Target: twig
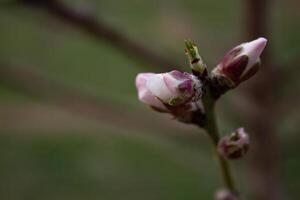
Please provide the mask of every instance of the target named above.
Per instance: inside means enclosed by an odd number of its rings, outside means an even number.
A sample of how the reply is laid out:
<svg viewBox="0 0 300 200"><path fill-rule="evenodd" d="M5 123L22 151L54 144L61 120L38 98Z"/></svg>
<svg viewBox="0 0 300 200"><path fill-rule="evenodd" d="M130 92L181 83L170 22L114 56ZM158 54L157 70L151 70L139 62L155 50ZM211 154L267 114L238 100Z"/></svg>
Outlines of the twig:
<svg viewBox="0 0 300 200"><path fill-rule="evenodd" d="M211 74L208 73L207 68L202 59L199 53L197 46L191 40L186 40L185 43L186 46L185 51L187 56L193 73L198 79L202 81L203 85L203 94L202 98L203 108L199 108L194 112L192 116L191 123L193 123L199 127L204 129L207 133L211 140L214 147L214 151L219 162L221 174L226 188L233 194L237 193L231 173L229 165L227 161L218 151L218 145L220 138L218 127L216 122L215 111L215 104L218 98L215 98L214 93L214 88L212 87L212 83Z"/></svg>
<svg viewBox="0 0 300 200"><path fill-rule="evenodd" d="M130 57L133 57L137 60L145 64L155 68L167 70L175 66L175 62L162 56L158 53L149 49L136 41L136 40L131 39L116 29L106 24L93 16L86 13L81 13L70 8L65 4L58 0L16 0L25 5L29 5L35 8L43 10L54 16L63 22L70 24L77 28L82 30L100 40L105 41L114 46L123 53Z"/></svg>
<svg viewBox="0 0 300 200"><path fill-rule="evenodd" d="M234 193L237 193L237 189L235 188L234 183L230 169L229 165L226 159L217 152L217 146L220 139L220 137L216 120L215 113L215 100L213 97L209 87L207 87L207 89L203 99L204 108L206 113L206 117L205 121L204 126L203 126L206 131L211 139L214 146L214 148L220 167L220 168L222 175L223 180L225 185L228 190Z"/></svg>

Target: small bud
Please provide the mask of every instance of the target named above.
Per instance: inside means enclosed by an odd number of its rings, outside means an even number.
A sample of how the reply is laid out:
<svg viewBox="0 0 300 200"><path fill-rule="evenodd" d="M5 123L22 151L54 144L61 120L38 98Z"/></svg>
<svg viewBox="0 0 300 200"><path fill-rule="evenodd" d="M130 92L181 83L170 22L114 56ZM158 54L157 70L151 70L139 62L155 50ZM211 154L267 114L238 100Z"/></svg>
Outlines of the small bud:
<svg viewBox="0 0 300 200"><path fill-rule="evenodd" d="M245 132L244 128L239 128L229 136L226 136L221 139L218 144L218 152L223 156L229 159L238 159L244 156L247 152L249 148L249 143L250 143L248 134Z"/></svg>
<svg viewBox="0 0 300 200"><path fill-rule="evenodd" d="M202 75L207 75L206 66L203 62L203 61L200 55L197 47L194 42L187 40L185 42L186 47L185 51L187 56L188 57L191 68L194 74L200 77L204 76Z"/></svg>
<svg viewBox="0 0 300 200"><path fill-rule="evenodd" d="M184 105L189 103L194 102L199 100L202 94L202 84L195 76L187 73L175 70L167 73L158 74L150 73L142 73L137 75L136 80L136 85L138 92L139 99L143 102L160 111L168 111L170 107L175 107Z"/></svg>
<svg viewBox="0 0 300 200"><path fill-rule="evenodd" d="M215 200L239 200L239 199L236 194L233 193L226 189L222 189L218 191L217 191L215 195Z"/></svg>
<svg viewBox="0 0 300 200"><path fill-rule="evenodd" d="M219 80L218 81L220 85L225 84L228 88L233 88L240 84L241 82L246 80L253 76L258 70L260 65L260 56L264 49L266 45L267 41L265 38L259 38L250 42L244 43L236 47L231 50L225 55L223 59L212 72L212 77Z"/></svg>

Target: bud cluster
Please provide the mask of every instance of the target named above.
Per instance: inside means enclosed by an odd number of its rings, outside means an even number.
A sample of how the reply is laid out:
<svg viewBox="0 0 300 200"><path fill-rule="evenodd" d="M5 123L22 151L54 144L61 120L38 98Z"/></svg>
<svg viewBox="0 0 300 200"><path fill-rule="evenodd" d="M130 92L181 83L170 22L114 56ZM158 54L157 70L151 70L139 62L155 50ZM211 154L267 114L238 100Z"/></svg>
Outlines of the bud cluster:
<svg viewBox="0 0 300 200"><path fill-rule="evenodd" d="M260 64L260 57L268 41L264 38L259 38L250 42L244 43L234 48L227 53L219 64L209 74L196 46L194 42L188 41L184 42L186 46L185 51L188 58L192 73L182 72L175 70L165 73L141 73L136 76L135 84L138 91L139 100L157 111L171 114L178 120L182 122L194 124L205 129L212 138L214 142L218 141L217 148L218 156L222 165L221 169L223 173L224 180L227 190L221 190L215 195L215 200L239 200L239 197L234 193L236 190L232 181L229 169L225 158L230 159L238 159L244 156L247 152L249 148L249 137L243 128L236 129L232 134L219 139L217 128L214 122L214 104L219 97L228 90L236 87L242 82L250 78L258 71Z"/></svg>
<svg viewBox="0 0 300 200"><path fill-rule="evenodd" d="M255 40L247 43L244 43L234 48L225 55L223 59L211 73L209 77L206 66L204 63L194 42L190 41L185 41L186 46L185 51L189 61L193 74L191 74L174 70L170 72L157 74L151 73L141 73L136 76L136 85L138 92L138 97L143 103L147 104L156 110L162 112L172 113L178 119L188 114L191 118L193 114L203 113L204 111L199 112L197 110L201 109L201 97L207 85L210 86L212 96L216 99L223 93L229 89L235 87L243 81L251 77L258 69L260 62L260 56L266 45L266 39L262 38L259 38ZM191 119L191 123L196 120Z"/></svg>

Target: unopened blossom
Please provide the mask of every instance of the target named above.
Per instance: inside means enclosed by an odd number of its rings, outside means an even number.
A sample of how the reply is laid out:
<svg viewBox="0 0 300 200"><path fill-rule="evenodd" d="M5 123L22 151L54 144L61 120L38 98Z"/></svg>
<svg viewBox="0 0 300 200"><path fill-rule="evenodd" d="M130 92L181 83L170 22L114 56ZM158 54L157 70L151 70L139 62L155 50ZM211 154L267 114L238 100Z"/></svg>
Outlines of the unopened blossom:
<svg viewBox="0 0 300 200"><path fill-rule="evenodd" d="M225 78L227 82L225 83L230 87L234 87L243 81L251 77L258 71L260 64L260 57L266 45L267 41L266 39L262 37L247 43L243 43L235 47L226 54L223 59L212 72L213 77L221 78Z"/></svg>
<svg viewBox="0 0 300 200"><path fill-rule="evenodd" d="M173 107L180 106L184 105L188 103L195 102L200 98L202 91L201 87L202 85L200 81L193 75L185 72L184 73L176 70L166 73L157 74L153 73L141 73L137 75L136 80L136 88L137 86L139 100L146 104L159 110L166 111L168 110L169 106Z"/></svg>
<svg viewBox="0 0 300 200"><path fill-rule="evenodd" d="M239 199L236 194L233 193L226 189L220 189L222 190L218 190L215 195L215 200L239 200Z"/></svg>
<svg viewBox="0 0 300 200"><path fill-rule="evenodd" d="M247 152L248 151L250 142L248 134L245 132L244 128L240 128L236 130L230 135L229 136L225 136L219 141L218 146L218 152L223 156L229 159L238 159L244 156Z"/></svg>

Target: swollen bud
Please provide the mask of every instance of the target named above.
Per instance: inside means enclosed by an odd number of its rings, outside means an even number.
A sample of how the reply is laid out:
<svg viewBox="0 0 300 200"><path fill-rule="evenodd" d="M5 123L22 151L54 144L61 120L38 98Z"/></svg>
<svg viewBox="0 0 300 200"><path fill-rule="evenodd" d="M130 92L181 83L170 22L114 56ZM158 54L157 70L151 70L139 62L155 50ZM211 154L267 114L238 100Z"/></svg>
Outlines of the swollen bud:
<svg viewBox="0 0 300 200"><path fill-rule="evenodd" d="M267 41L265 38L259 38L250 42L244 43L236 47L231 50L225 55L223 59L212 72L212 77L222 86L226 85L229 88L234 88L242 82L248 79L254 75L258 71L260 64L260 57L266 45Z"/></svg>
<svg viewBox="0 0 300 200"><path fill-rule="evenodd" d="M239 199L236 194L233 193L226 189L222 189L218 191L217 191L215 195L215 200L239 200Z"/></svg>
<svg viewBox="0 0 300 200"><path fill-rule="evenodd" d="M186 39L185 44L186 48L185 49L186 54L189 60L190 66L194 74L198 76L198 77L202 77L207 75L207 71L206 66L203 62L203 61L200 55L197 47L194 42L187 40Z"/></svg>
<svg viewBox="0 0 300 200"><path fill-rule="evenodd" d="M136 88L137 86L139 100L148 105L160 111L168 112L172 107L179 107L177 106L185 107L185 105L199 100L202 94L202 83L194 75L184 72L174 70L167 73L156 74L152 73L141 73L137 75L136 80Z"/></svg>
<svg viewBox="0 0 300 200"><path fill-rule="evenodd" d="M222 138L221 139L218 144L218 152L223 156L226 158L231 159L238 159L243 157L247 152L248 151L250 142L248 134L245 132L244 128L239 128L230 135Z"/></svg>

